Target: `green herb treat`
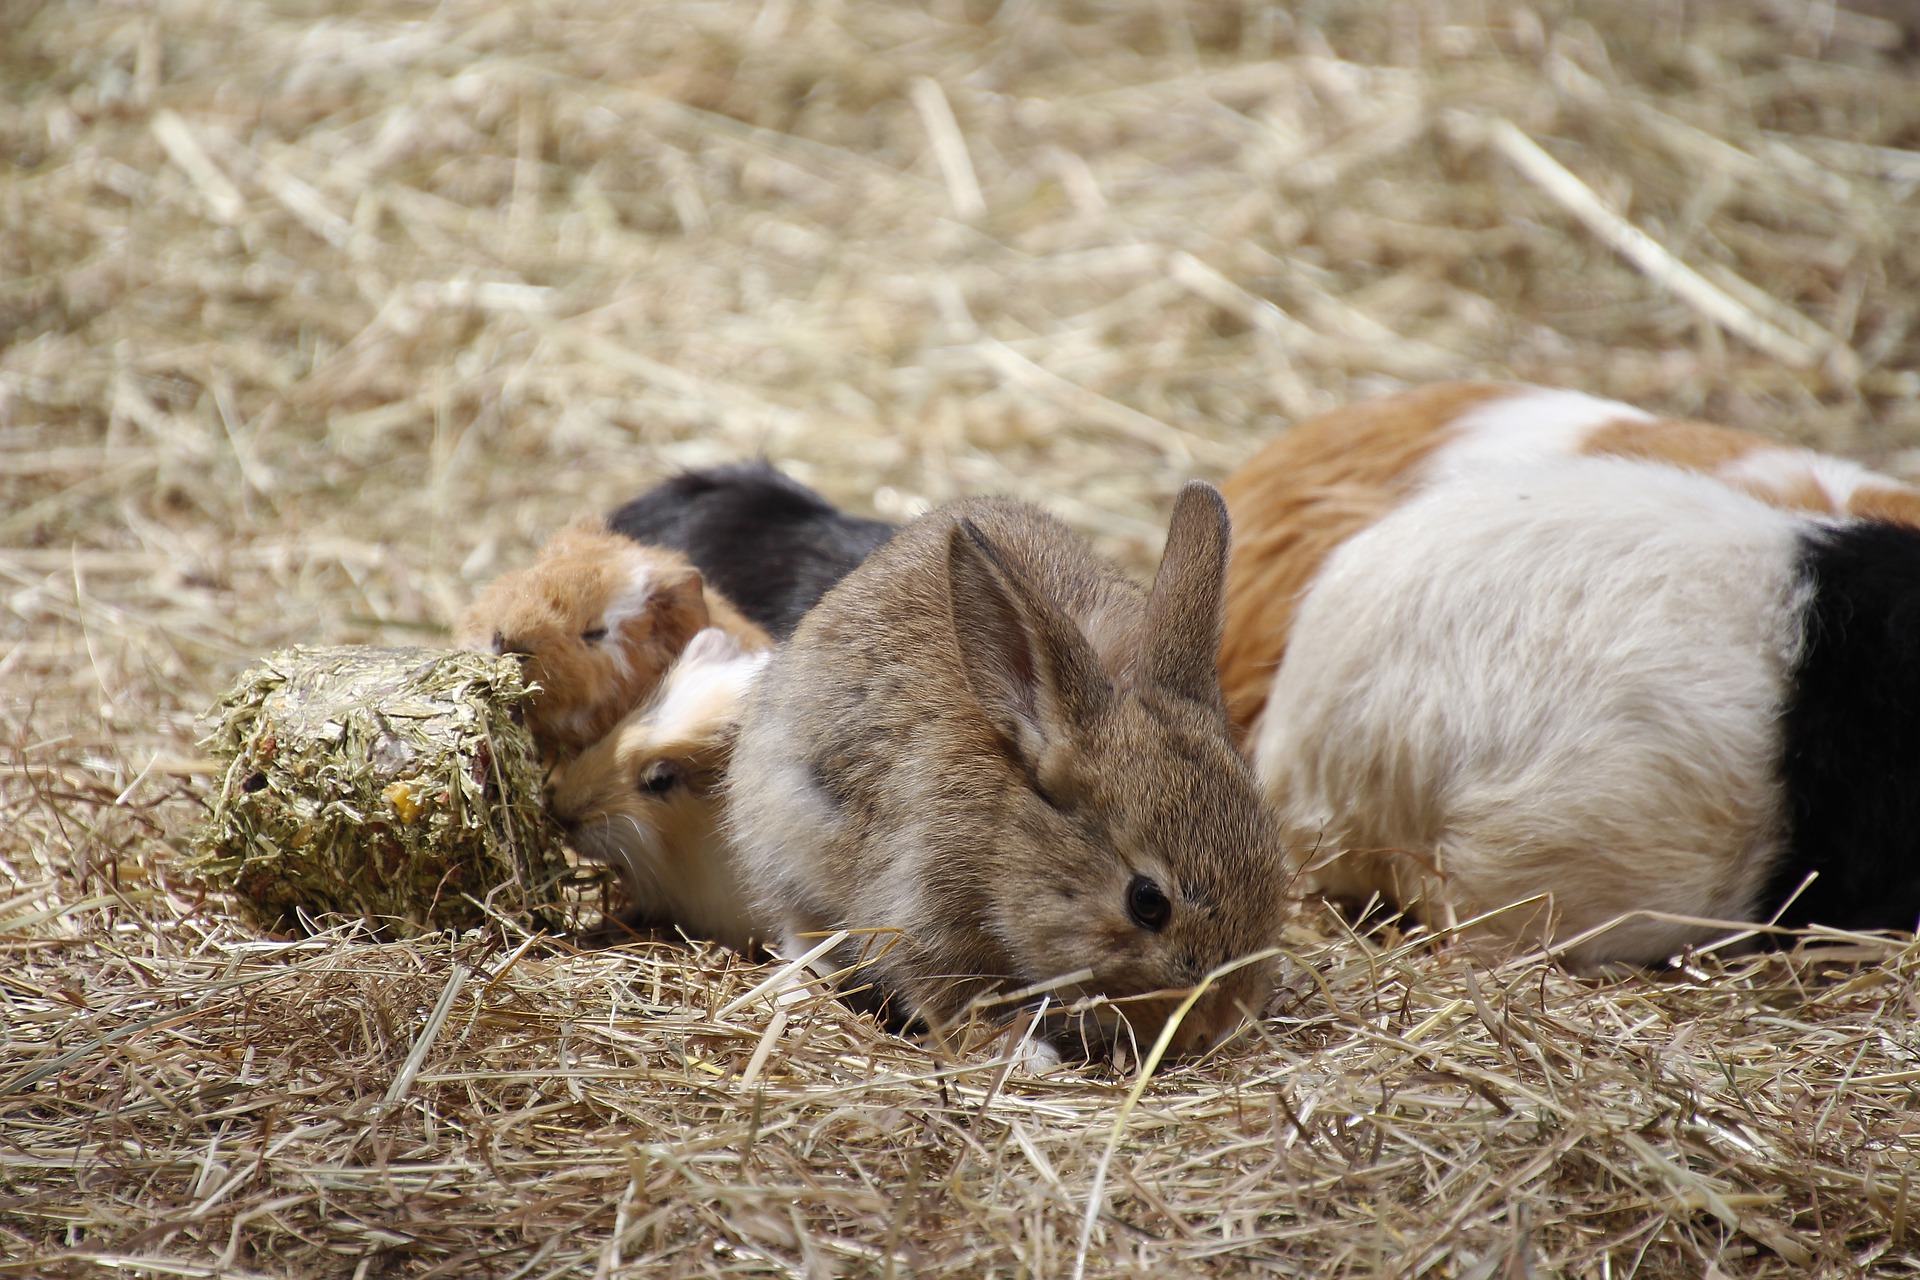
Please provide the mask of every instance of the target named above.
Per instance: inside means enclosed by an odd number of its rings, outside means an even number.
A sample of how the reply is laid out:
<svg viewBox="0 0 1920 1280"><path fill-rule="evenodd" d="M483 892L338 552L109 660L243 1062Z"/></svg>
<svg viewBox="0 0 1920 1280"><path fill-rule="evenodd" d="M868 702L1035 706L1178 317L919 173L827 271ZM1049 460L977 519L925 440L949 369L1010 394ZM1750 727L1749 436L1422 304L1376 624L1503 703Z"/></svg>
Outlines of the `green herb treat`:
<svg viewBox="0 0 1920 1280"><path fill-rule="evenodd" d="M261 924L277 930L298 927L301 916L354 915L397 935L475 925L484 918L483 901L506 912L535 912L556 902L567 867L559 830L541 803L542 772L529 737L512 712L529 694L514 660L466 651L359 647L297 648L276 654L246 673L208 715L217 722L202 744L225 763L210 820L198 839L198 869L216 887L234 892Z"/></svg>

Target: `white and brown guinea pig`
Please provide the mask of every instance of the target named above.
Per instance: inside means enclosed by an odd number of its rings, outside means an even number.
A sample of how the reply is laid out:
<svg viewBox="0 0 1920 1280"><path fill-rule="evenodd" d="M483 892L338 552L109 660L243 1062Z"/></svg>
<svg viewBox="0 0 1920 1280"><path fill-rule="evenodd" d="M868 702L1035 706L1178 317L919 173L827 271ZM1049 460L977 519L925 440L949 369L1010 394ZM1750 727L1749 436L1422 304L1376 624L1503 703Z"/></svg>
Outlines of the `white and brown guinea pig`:
<svg viewBox="0 0 1920 1280"><path fill-rule="evenodd" d="M730 846L721 827L721 790L744 697L772 654L766 649L748 650L728 632L710 627L694 636L647 703L627 715L606 737L554 772L551 807L579 854L617 868L634 907L622 920L636 927L676 927L691 937L711 939L743 951L769 936L744 901Z"/></svg>
<svg viewBox="0 0 1920 1280"><path fill-rule="evenodd" d="M1764 921L1789 902L1781 923L1913 929L1920 903L1920 492L1850 462L1702 423L1663 420L1594 396L1528 387L1449 385L1361 404L1295 426L1223 485L1236 524L1220 668L1238 730L1312 888L1342 899L1380 896L1438 924L1548 896L1483 924L1495 936L1566 941L1628 915L1567 951L1575 964L1654 962L1720 931L1634 913Z"/></svg>
<svg viewBox="0 0 1920 1280"><path fill-rule="evenodd" d="M541 547L532 566L493 580L461 617L455 639L463 647L521 656L527 681L539 684L540 692L526 704L526 724L544 754L563 759L600 739L648 696L691 638L709 624L721 627L749 651L771 648L768 635L709 587L686 557L677 551L643 545L611 532L602 521L590 518L564 528Z"/></svg>

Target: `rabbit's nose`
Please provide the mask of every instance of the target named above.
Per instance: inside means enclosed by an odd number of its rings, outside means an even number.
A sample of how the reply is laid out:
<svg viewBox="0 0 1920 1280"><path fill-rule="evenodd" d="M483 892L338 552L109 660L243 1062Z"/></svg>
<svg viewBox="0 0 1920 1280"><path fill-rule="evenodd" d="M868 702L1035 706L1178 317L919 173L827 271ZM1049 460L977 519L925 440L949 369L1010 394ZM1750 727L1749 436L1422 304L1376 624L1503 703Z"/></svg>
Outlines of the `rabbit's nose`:
<svg viewBox="0 0 1920 1280"><path fill-rule="evenodd" d="M1181 1055L1190 1056L1202 1054L1227 1040L1238 1028L1241 1021L1241 1012L1237 1005L1218 1001L1213 1008L1204 1004L1190 1011L1175 1039L1174 1047Z"/></svg>
<svg viewBox="0 0 1920 1280"><path fill-rule="evenodd" d="M501 631L495 631L492 637L492 649L496 655L517 657L523 666L532 655L532 649L526 646L523 641L505 636Z"/></svg>
<svg viewBox="0 0 1920 1280"><path fill-rule="evenodd" d="M1216 1043L1217 1038L1212 1029L1208 1027L1190 1024L1182 1027L1173 1046L1181 1056L1191 1056L1203 1054Z"/></svg>

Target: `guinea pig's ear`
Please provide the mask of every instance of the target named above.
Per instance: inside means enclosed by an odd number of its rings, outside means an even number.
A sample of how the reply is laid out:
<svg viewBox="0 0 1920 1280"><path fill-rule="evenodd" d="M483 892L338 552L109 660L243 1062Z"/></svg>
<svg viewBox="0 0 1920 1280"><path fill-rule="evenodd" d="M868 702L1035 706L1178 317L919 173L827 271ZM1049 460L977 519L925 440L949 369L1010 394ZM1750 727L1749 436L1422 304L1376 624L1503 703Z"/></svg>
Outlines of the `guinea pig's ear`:
<svg viewBox="0 0 1920 1280"><path fill-rule="evenodd" d="M676 656L709 621L701 575L689 565L664 564L636 553L624 565L626 576L607 605L602 625L608 630L628 636L627 642L658 646L664 661ZM629 627L644 619L644 625Z"/></svg>
<svg viewBox="0 0 1920 1280"><path fill-rule="evenodd" d="M1028 584L1015 566L970 520L961 519L950 534L948 564L950 613L967 683L999 735L1029 769L1037 769L1048 745L1092 724L1111 697L1111 686L1085 636L1054 602Z"/></svg>
<svg viewBox="0 0 1920 1280"><path fill-rule="evenodd" d="M1148 680L1161 688L1225 714L1216 662L1222 631L1223 582L1230 542L1230 524L1226 506L1219 492L1204 482L1192 481L1183 486L1173 509L1164 554L1147 604L1145 630Z"/></svg>
<svg viewBox="0 0 1920 1280"><path fill-rule="evenodd" d="M688 566L683 575L661 581L649 604L655 636L671 655L681 653L692 638L709 625L710 617L706 602L702 574Z"/></svg>

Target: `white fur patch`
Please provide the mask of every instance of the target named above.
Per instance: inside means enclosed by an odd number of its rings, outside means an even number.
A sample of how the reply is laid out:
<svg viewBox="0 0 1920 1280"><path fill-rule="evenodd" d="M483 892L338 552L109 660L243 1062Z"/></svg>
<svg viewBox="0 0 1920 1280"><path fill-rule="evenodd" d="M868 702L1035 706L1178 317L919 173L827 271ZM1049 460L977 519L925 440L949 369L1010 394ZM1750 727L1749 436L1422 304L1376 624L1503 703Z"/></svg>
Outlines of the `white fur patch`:
<svg viewBox="0 0 1920 1280"><path fill-rule="evenodd" d="M1342 545L1305 595L1254 746L1256 774L1279 806L1299 860L1345 851L1306 873L1322 892L1420 903L1425 919L1442 924L1545 894L1551 900L1484 925L1498 936L1570 938L1628 913L1647 910L1724 919L1748 919L1784 836L1778 715L1798 646L1806 592L1798 577L1799 533L1813 523L1702 476L1629 459L1543 456L1438 484ZM1577 963L1653 962L1714 931L1638 917L1572 951ZM1556 430L1621 414L1617 405L1563 403Z"/></svg>
<svg viewBox="0 0 1920 1280"><path fill-rule="evenodd" d="M660 742L702 740L715 736L714 726L729 725L737 718L746 695L770 657L770 651L742 653L733 638L717 628L707 628L698 633L664 677L660 688L643 713L649 728L649 739Z"/></svg>
<svg viewBox="0 0 1920 1280"><path fill-rule="evenodd" d="M1716 473L1729 482L1744 483L1768 493L1790 493L1810 478L1826 494L1835 511L1844 511L1853 494L1864 485L1887 483L1864 467L1850 461L1804 449L1781 447L1755 449L1719 467Z"/></svg>
<svg viewBox="0 0 1920 1280"><path fill-rule="evenodd" d="M650 607L655 590L656 566L642 554L629 552L623 559L628 578L606 605L600 623L610 634L616 633L628 622L646 613Z"/></svg>
<svg viewBox="0 0 1920 1280"><path fill-rule="evenodd" d="M657 566L643 554L629 550L621 559L628 574L626 580L605 606L599 623L608 636L595 647L613 664L619 680L625 681L633 675L632 655L622 633L628 623L646 615L650 610L657 587Z"/></svg>
<svg viewBox="0 0 1920 1280"><path fill-rule="evenodd" d="M1429 478L1435 482L1477 474L1492 468L1541 458L1576 454L1593 429L1618 421L1653 421L1652 415L1626 404L1568 390L1528 387L1470 407L1456 418L1449 433L1449 442L1434 454L1428 465Z"/></svg>

